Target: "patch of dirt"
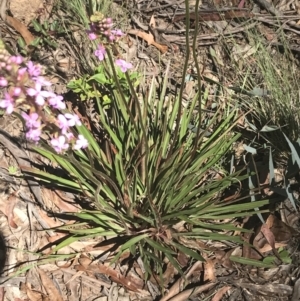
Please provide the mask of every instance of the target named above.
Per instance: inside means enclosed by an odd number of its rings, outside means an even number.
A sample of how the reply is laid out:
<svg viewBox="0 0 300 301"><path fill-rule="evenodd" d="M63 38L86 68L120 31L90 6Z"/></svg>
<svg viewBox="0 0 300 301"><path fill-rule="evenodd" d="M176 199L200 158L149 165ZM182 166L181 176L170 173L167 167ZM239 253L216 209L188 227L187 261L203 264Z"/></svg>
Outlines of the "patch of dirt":
<svg viewBox="0 0 300 301"><path fill-rule="evenodd" d="M36 18L36 16L41 8L43 8L43 0L20 0L16 1L10 1L10 6L9 8L14 17L18 19L28 26L32 20L32 19Z"/></svg>
<svg viewBox="0 0 300 301"><path fill-rule="evenodd" d="M10 0L9 3L9 9L13 16L15 18L21 21L25 26L29 26L32 20L37 18L43 16L42 19L45 20L48 18L51 12L53 5L54 1L50 0L45 1L43 0Z"/></svg>

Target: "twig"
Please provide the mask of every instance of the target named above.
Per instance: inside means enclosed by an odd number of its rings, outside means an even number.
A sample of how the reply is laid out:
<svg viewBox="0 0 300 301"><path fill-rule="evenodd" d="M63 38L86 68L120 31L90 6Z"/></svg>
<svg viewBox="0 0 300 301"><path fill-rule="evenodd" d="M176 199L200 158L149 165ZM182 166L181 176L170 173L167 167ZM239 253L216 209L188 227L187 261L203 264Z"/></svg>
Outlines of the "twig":
<svg viewBox="0 0 300 301"><path fill-rule="evenodd" d="M208 40L215 39L219 38L221 35L226 36L224 35L229 35L236 34L240 32L243 32L252 28L256 26L258 24L254 23L247 26L243 26L229 30L227 30L221 33L213 33L202 35L201 34L198 38L198 41ZM169 42L174 43L184 44L185 42L184 37L181 37L173 35L164 35L164 38L169 41ZM213 43L208 43L211 44ZM208 44L203 44L206 45Z"/></svg>

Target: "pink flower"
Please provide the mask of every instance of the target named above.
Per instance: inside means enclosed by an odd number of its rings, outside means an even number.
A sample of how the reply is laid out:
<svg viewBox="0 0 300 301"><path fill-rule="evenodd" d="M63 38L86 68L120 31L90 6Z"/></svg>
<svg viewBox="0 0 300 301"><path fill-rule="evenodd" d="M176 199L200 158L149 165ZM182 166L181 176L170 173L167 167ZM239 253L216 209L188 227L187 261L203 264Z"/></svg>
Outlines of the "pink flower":
<svg viewBox="0 0 300 301"><path fill-rule="evenodd" d="M73 147L74 150L77 150L86 148L88 146L88 142L84 137L83 135L78 135L78 139L76 141L75 145Z"/></svg>
<svg viewBox="0 0 300 301"><path fill-rule="evenodd" d="M98 48L94 53L96 57L99 57L97 58L101 61L104 60L104 57L106 53L105 47L103 45L99 44L98 47Z"/></svg>
<svg viewBox="0 0 300 301"><path fill-rule="evenodd" d="M41 90L42 88L41 84L38 82L35 83L35 88L28 88L27 90L27 94L30 96L35 97L35 101L37 105L43 106L45 102L45 98L50 97L52 92L46 91Z"/></svg>
<svg viewBox="0 0 300 301"><path fill-rule="evenodd" d="M27 70L26 68L20 68L17 73L17 80L20 81L21 81Z"/></svg>
<svg viewBox="0 0 300 301"><path fill-rule="evenodd" d="M63 97L59 95L56 95L54 92L50 97L49 99L48 97L48 102L53 108L58 109L62 109L62 110L66 108L66 106L64 102L62 101L63 99Z"/></svg>
<svg viewBox="0 0 300 301"><path fill-rule="evenodd" d="M19 96L20 95L22 91L20 87L14 87L13 90L13 95L15 96Z"/></svg>
<svg viewBox="0 0 300 301"><path fill-rule="evenodd" d="M39 65L36 65L31 61L30 60L27 64L27 68L28 74L32 77L38 77L41 73L41 69Z"/></svg>
<svg viewBox="0 0 300 301"><path fill-rule="evenodd" d="M66 139L65 136L59 136L58 138L54 138L51 140L51 144L57 153L61 153L64 150L68 149L69 145L66 143Z"/></svg>
<svg viewBox="0 0 300 301"><path fill-rule="evenodd" d="M120 67L122 72L126 72L128 69L132 69L133 67L133 65L132 64L125 61L121 59L117 59L115 62L116 65Z"/></svg>
<svg viewBox="0 0 300 301"><path fill-rule="evenodd" d="M33 128L29 130L26 134L27 135L25 135L28 140L31 140L37 142L40 140L41 132L42 131L38 128L35 129Z"/></svg>
<svg viewBox="0 0 300 301"><path fill-rule="evenodd" d="M3 77L1 77L0 80L0 86L2 87L6 87L8 85L8 81Z"/></svg>
<svg viewBox="0 0 300 301"><path fill-rule="evenodd" d="M36 83L37 83L43 86L50 86L52 85L51 82L47 81L43 76L36 76L38 77L34 77L33 79L35 82Z"/></svg>
<svg viewBox="0 0 300 301"><path fill-rule="evenodd" d="M95 32L97 31L97 29L95 25L94 24L90 24L90 29L86 30L87 33L90 40L94 40L97 39L97 36Z"/></svg>
<svg viewBox="0 0 300 301"><path fill-rule="evenodd" d="M65 135L68 141L72 140L74 137L73 133L72 132L69 132L65 133Z"/></svg>
<svg viewBox="0 0 300 301"><path fill-rule="evenodd" d="M109 35L109 39L111 42L115 40L117 38L113 35Z"/></svg>
<svg viewBox="0 0 300 301"><path fill-rule="evenodd" d="M39 119L39 115L36 113L35 112L28 115L28 114L24 113L26 112L21 113L21 114L25 121L26 127L29 129L35 128L39 128L41 125L41 123Z"/></svg>
<svg viewBox="0 0 300 301"><path fill-rule="evenodd" d="M113 23L104 23L100 25L100 30L108 29L113 26Z"/></svg>
<svg viewBox="0 0 300 301"><path fill-rule="evenodd" d="M23 60L22 56L11 56L8 61L10 62L8 63L14 63L18 65L20 65L23 61Z"/></svg>
<svg viewBox="0 0 300 301"><path fill-rule="evenodd" d="M87 34L89 35L88 36L90 40L96 40L97 39L97 35L95 33L91 32Z"/></svg>
<svg viewBox="0 0 300 301"><path fill-rule="evenodd" d="M78 116L78 115L67 113L64 115L68 121L68 125L71 127L76 125L79 126L81 125L81 122Z"/></svg>
<svg viewBox="0 0 300 301"><path fill-rule="evenodd" d="M123 36L125 34L119 29L115 30L111 30L111 33L116 36L119 37Z"/></svg>
<svg viewBox="0 0 300 301"><path fill-rule="evenodd" d="M0 53L0 88L9 86L9 93L6 92L0 102L0 108L5 109L7 114L11 114L14 110L15 106L25 103L26 107L31 106L30 112L21 112L26 128L26 139L33 141L37 143L41 138L43 128L54 121L59 128L60 133L58 137L52 139L50 143L57 152L61 152L69 148L72 142L75 151L88 146L88 141L81 135L76 139L69 127L80 126L81 122L78 115L69 113L56 115L56 109L62 110L67 108L62 96L54 94L48 87L52 84L41 75L41 67L30 61L23 67L19 67L23 61L22 56L11 56ZM37 108L36 104L42 107L46 102L51 109L49 118L44 118L43 108ZM103 45L99 45L97 51L98 58L103 60L106 52ZM50 131L53 135L53 130L57 133L57 128L50 127Z"/></svg>
<svg viewBox="0 0 300 301"><path fill-rule="evenodd" d="M60 128L62 133L64 134L68 131L69 127L68 121L64 115L60 114L59 114L57 118L58 122L58 127Z"/></svg>
<svg viewBox="0 0 300 301"><path fill-rule="evenodd" d="M13 112L14 108L14 100L11 96L10 94L6 93L5 92L5 96L4 99L0 100L0 107L6 109L6 114L11 114Z"/></svg>

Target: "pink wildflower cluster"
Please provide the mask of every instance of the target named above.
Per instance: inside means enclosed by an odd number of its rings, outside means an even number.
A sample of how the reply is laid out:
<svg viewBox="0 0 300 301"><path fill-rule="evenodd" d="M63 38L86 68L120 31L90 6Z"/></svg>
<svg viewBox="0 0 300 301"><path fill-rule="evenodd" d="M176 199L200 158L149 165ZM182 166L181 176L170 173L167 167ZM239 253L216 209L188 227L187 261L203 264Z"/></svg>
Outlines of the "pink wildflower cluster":
<svg viewBox="0 0 300 301"><path fill-rule="evenodd" d="M120 29L112 29L113 25L114 25L111 18L103 18L96 22L92 22L90 26L90 30L88 30L88 35L91 40L95 40L100 37L102 41L106 42L103 44L99 44L95 52L94 53L97 58L101 61L103 61L105 57L107 45L117 42L124 34ZM115 62L116 65L119 66L122 72L126 72L128 70L133 68L133 64L129 63L122 59L117 59Z"/></svg>
<svg viewBox="0 0 300 301"><path fill-rule="evenodd" d="M124 33L119 29L112 29L113 25L114 25L111 18L104 18L100 20L100 21L92 23L91 26L89 33L89 37L91 40L95 40L99 34L103 37L101 38L106 38L108 42L114 42L124 35Z"/></svg>
<svg viewBox="0 0 300 301"><path fill-rule="evenodd" d="M57 110L63 110L67 107L63 101L63 97L52 92L49 88L52 84L41 75L42 71L40 66L30 61L24 65L22 56L11 56L5 49L4 45L0 46L0 87L5 88L4 97L0 101L0 107L5 110L7 114L13 113L16 109L20 107L24 110L21 114L25 122L26 130L26 138L36 143L40 140L43 129L49 129L52 136L51 144L56 152L60 153L67 149L72 145L75 150L87 147L88 144L86 139L80 135L75 139L71 127L81 124L78 116L69 113L56 115ZM50 108L51 114L46 114L44 110L45 107Z"/></svg>

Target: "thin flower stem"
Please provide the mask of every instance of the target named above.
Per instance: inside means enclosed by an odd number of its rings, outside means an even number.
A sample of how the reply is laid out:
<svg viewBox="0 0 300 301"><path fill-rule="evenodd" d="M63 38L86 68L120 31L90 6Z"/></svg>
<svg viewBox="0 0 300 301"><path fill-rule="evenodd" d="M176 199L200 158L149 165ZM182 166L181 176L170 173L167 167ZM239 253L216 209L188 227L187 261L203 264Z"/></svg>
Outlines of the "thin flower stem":
<svg viewBox="0 0 300 301"><path fill-rule="evenodd" d="M202 113L201 100L202 96L201 89L201 74L199 66L196 52L197 46L197 37L199 29L199 12L198 14L200 0L196 0L195 9L195 29L193 39L192 53L195 64L195 66L197 71L197 75L198 97L197 95L198 101L198 113L199 123L201 123L201 117ZM198 126L195 139L194 148L191 155L193 158L198 148L199 142L200 133L201 129L200 126Z"/></svg>
<svg viewBox="0 0 300 301"><path fill-rule="evenodd" d="M181 85L178 97L179 104L177 113L176 124L174 132L173 139L172 143L169 150L173 150L177 141L177 137L178 135L181 117L182 103L184 87L185 87L185 76L187 71L189 60L190 55L189 38L190 23L190 19L189 14L190 16L189 10L190 12L189 5L189 0L185 0L186 20L186 31L185 35L186 39L186 56L182 73L182 78ZM170 151L168 155L168 160L172 152L172 151Z"/></svg>

